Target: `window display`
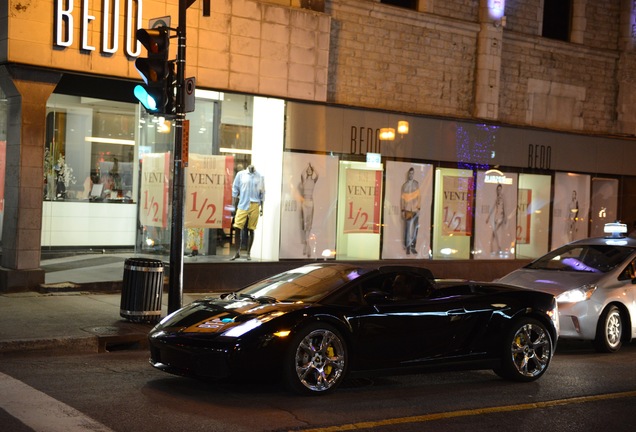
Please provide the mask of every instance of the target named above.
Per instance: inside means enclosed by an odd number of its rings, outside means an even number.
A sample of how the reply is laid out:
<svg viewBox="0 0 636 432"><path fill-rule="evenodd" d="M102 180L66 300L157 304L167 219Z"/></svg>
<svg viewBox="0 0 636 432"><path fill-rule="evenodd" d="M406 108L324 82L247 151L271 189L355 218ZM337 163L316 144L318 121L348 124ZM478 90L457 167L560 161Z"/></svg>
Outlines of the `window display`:
<svg viewBox="0 0 636 432"><path fill-rule="evenodd" d="M588 220L590 197L590 176L580 174L559 172L555 174L555 185L553 205L552 234L552 240L551 247L552 249L575 240L582 239L588 237Z"/></svg>
<svg viewBox="0 0 636 432"><path fill-rule="evenodd" d="M550 213L551 176L547 175L525 174L521 173L518 178L517 223L517 237L516 258L521 259L530 259L537 258L548 252L549 243Z"/></svg>
<svg viewBox="0 0 636 432"><path fill-rule="evenodd" d="M338 180L337 176L328 174L337 172L339 158L335 156L317 155L311 154L286 152L283 156L283 185L281 212L281 225L286 228L281 230L280 251L280 258L324 258L323 252L327 258L332 258L331 252L336 250L336 213Z"/></svg>
<svg viewBox="0 0 636 432"><path fill-rule="evenodd" d="M136 228L136 205L136 200L137 166L135 162L135 141L137 130L137 108L135 104L58 94L52 94L47 104L46 131L43 167L43 206L42 245L57 247L130 247L135 244Z"/></svg>
<svg viewBox="0 0 636 432"><path fill-rule="evenodd" d="M474 186L473 171L447 168L438 168L435 174L436 185L434 207L433 254L433 258L442 259L470 259L470 243L473 223L473 200Z"/></svg>
<svg viewBox="0 0 636 432"><path fill-rule="evenodd" d="M477 190L475 208L475 228L473 254L476 259L511 259L515 257L517 209L517 174L492 170L477 172Z"/></svg>
<svg viewBox="0 0 636 432"><path fill-rule="evenodd" d="M427 164L387 161L386 166L386 178L383 219L384 219L383 230L382 259L408 259L429 258L431 245L430 238L432 194L433 167Z"/></svg>
<svg viewBox="0 0 636 432"><path fill-rule="evenodd" d="M382 195L382 165L374 164L368 165L362 162L341 161L339 171L338 208L338 229L336 258L345 260L350 259L378 259L380 254L381 199Z"/></svg>

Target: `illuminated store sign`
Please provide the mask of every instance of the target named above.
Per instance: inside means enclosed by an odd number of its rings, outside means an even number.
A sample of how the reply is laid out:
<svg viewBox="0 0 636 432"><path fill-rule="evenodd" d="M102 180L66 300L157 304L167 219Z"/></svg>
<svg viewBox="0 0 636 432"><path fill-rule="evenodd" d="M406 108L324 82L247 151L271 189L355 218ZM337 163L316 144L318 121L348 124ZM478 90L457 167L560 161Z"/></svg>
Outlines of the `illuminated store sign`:
<svg viewBox="0 0 636 432"><path fill-rule="evenodd" d="M492 169L485 172L485 178L484 183L500 184L509 185L513 183L513 179L505 176L505 174L498 170Z"/></svg>
<svg viewBox="0 0 636 432"><path fill-rule="evenodd" d="M89 34L94 33L90 30L94 25L95 16L90 14L89 0L76 1L72 0L55 0L54 45L60 47L71 47L74 43L74 20L79 19L80 27L80 49L86 51L92 51L96 49L89 39ZM102 21L100 30L101 38L100 52L104 54L115 54L119 49L120 22L122 18L120 14L120 0L101 0ZM134 36L137 29L142 27L142 0L126 0L125 31L125 43L126 55L133 57L139 56L141 52L141 44L137 42ZM75 3L81 3L79 11L75 11Z"/></svg>

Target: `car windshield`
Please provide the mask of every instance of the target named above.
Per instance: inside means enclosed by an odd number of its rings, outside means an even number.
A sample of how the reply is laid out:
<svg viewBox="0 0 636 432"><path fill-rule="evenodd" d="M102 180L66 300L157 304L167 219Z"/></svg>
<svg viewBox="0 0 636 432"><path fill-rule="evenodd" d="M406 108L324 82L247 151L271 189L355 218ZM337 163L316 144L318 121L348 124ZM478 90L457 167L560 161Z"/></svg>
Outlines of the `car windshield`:
<svg viewBox="0 0 636 432"><path fill-rule="evenodd" d="M279 274L245 287L236 293L240 297L247 297L256 299L267 298L282 302L307 302L316 301L348 282L357 278L369 270L346 266L332 266L308 265Z"/></svg>
<svg viewBox="0 0 636 432"><path fill-rule="evenodd" d="M634 248L609 245L566 245L553 251L529 264L526 268L533 269L583 272L600 273L605 273L610 271L622 263L634 252Z"/></svg>

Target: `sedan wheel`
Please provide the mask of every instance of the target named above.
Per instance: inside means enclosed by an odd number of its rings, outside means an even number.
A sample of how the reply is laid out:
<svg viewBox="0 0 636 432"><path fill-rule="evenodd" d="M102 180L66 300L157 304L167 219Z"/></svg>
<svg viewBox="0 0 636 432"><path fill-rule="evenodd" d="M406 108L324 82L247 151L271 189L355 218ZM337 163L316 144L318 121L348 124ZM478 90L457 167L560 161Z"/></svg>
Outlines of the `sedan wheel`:
<svg viewBox="0 0 636 432"><path fill-rule="evenodd" d="M506 379L527 382L536 380L544 374L550 363L552 356L552 342L550 334L545 325L534 319L525 317L516 321L504 341L504 352L501 366L494 370L498 375Z"/></svg>
<svg viewBox="0 0 636 432"><path fill-rule="evenodd" d="M315 323L300 330L292 340L287 355L285 369L285 381L288 388L295 392L303 394L325 394L335 389L343 381L347 365L347 348L340 333L331 325L320 323Z"/></svg>
<svg viewBox="0 0 636 432"><path fill-rule="evenodd" d="M622 342L622 319L620 311L616 306L611 306L600 316L595 339L593 342L595 347L598 352L612 353L617 351L621 348Z"/></svg>

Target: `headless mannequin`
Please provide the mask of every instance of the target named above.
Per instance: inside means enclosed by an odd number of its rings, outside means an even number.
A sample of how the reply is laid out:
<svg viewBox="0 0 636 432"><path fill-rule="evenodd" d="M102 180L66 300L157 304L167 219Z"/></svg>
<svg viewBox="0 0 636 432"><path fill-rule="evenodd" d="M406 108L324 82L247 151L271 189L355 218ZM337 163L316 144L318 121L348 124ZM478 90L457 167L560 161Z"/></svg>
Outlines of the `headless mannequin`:
<svg viewBox="0 0 636 432"><path fill-rule="evenodd" d="M235 227L233 228L238 231L236 238L238 239L237 244L236 252L232 259L232 261L240 258L240 253L242 243L243 245L244 236L246 236L246 243L247 255L246 259L251 260L250 252L254 239L254 229L249 229L249 216L245 222L243 228ZM239 197L241 196L234 196L233 199L233 205L235 209L238 209ZM252 165L248 165L247 171L252 174L255 172L255 167ZM262 199L259 203L260 210L259 212L261 217L263 215L262 204L263 204ZM256 216L256 221L258 218L258 213Z"/></svg>

